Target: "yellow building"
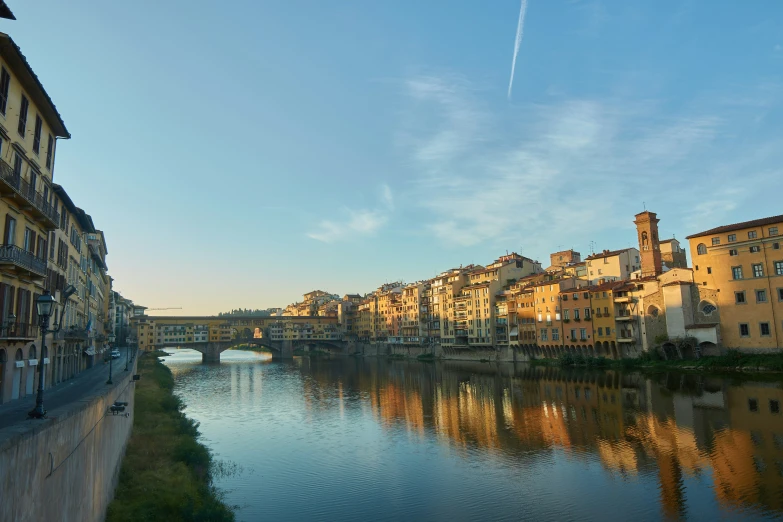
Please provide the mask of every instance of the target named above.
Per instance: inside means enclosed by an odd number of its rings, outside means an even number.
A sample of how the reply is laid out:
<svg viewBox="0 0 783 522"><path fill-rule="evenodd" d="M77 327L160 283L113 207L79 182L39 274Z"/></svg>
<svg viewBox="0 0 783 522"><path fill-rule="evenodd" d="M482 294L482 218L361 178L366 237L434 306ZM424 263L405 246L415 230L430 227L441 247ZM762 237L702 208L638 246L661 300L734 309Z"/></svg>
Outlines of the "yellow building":
<svg viewBox="0 0 783 522"><path fill-rule="evenodd" d="M33 393L37 389L38 364L46 364L45 387L51 384L52 367L49 349L41 353L39 326L34 301L47 289L56 289L54 296L58 299L62 280L48 272L47 260L50 256L50 237L60 224L60 215L53 204L52 176L55 159L56 139L70 136L55 106L17 45L8 35L0 32L0 195L0 215L4 221L3 244L0 250L0 404ZM59 317L61 307L57 305L55 317Z"/></svg>
<svg viewBox="0 0 783 522"><path fill-rule="evenodd" d="M707 316L719 310L721 339L724 347L752 351L761 351L783 348L783 252L781 248L783 225L783 215L718 227L688 236L696 284L717 290L715 302L707 300L699 303L699 312Z"/></svg>

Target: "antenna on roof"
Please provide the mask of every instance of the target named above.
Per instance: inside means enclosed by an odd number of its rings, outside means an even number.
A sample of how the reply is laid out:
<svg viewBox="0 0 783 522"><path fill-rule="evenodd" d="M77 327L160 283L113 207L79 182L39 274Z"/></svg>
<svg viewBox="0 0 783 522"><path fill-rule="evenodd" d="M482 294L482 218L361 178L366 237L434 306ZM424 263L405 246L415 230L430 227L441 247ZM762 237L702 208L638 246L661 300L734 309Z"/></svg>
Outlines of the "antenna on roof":
<svg viewBox="0 0 783 522"><path fill-rule="evenodd" d="M646 204L643 200L643 206L645 212L646 210Z"/></svg>
<svg viewBox="0 0 783 522"><path fill-rule="evenodd" d="M594 255L594 250L595 242L591 240L589 244L590 250L590 255Z"/></svg>

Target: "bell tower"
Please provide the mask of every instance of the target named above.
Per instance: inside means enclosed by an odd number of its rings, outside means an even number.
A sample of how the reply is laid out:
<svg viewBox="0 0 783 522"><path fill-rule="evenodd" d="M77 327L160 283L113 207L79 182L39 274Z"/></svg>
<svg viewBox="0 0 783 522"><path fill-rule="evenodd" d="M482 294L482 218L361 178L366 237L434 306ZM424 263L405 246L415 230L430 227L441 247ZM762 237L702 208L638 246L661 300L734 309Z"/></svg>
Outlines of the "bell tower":
<svg viewBox="0 0 783 522"><path fill-rule="evenodd" d="M639 244L641 267L641 277L661 275L662 271L662 263L658 231L658 224L659 220L653 212L645 211L636 215L634 223L636 224Z"/></svg>

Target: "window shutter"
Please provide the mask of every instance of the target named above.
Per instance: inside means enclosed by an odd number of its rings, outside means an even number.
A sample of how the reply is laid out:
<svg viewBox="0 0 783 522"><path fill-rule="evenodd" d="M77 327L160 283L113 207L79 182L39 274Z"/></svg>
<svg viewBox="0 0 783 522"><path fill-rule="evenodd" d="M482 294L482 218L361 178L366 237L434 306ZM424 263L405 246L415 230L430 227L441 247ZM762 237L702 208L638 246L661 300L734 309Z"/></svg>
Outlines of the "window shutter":
<svg viewBox="0 0 783 522"><path fill-rule="evenodd" d="M32 320L31 324L35 325L38 324L38 317L37 306L35 306L35 302L36 302L39 295L39 294L35 293L31 295L33 295L32 304L33 302L32 311Z"/></svg>
<svg viewBox="0 0 783 522"><path fill-rule="evenodd" d="M3 239L4 245L9 245L13 244L13 238L8 237L10 234L11 224L15 218L12 218L10 214L6 214L4 233Z"/></svg>

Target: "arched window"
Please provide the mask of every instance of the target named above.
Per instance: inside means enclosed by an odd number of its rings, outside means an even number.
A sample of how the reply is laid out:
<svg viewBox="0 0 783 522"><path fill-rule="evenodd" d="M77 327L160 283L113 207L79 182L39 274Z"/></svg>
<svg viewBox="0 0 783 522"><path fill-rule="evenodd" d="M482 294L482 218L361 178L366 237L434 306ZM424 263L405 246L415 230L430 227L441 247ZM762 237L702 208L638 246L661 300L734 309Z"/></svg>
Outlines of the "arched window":
<svg viewBox="0 0 783 522"><path fill-rule="evenodd" d="M700 255L705 255L707 252L706 245L704 244L699 244L697 247L697 254Z"/></svg>
<svg viewBox="0 0 783 522"><path fill-rule="evenodd" d="M28 354L28 359L35 359L36 357L36 349L34 345L30 347Z"/></svg>
<svg viewBox="0 0 783 522"><path fill-rule="evenodd" d="M647 315L654 317L658 317L660 310L657 306L653 305L649 305L647 312Z"/></svg>
<svg viewBox="0 0 783 522"><path fill-rule="evenodd" d="M648 250L648 233L644 230L641 234L641 239L642 249L644 250Z"/></svg>
<svg viewBox="0 0 783 522"><path fill-rule="evenodd" d="M715 304L709 301L701 301L699 305L699 309L705 316L709 316L718 309Z"/></svg>

